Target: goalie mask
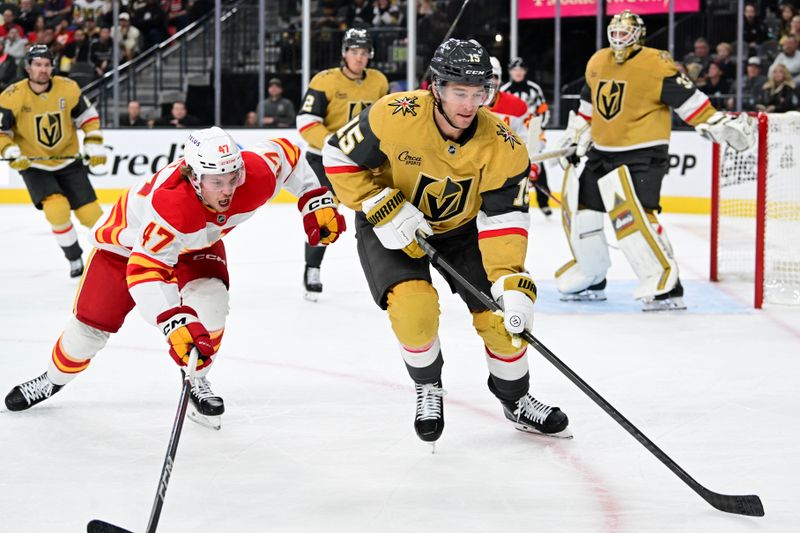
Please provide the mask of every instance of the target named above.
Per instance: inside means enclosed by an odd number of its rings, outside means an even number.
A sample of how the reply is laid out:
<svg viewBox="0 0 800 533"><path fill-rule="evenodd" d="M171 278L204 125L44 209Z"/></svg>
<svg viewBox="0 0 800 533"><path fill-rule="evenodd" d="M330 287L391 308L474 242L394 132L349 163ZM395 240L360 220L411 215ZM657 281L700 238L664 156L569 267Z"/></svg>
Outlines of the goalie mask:
<svg viewBox="0 0 800 533"><path fill-rule="evenodd" d="M202 198L201 181L205 179L205 185L212 190L218 190L228 184L238 187L244 183L245 177L243 161L238 145L225 131L218 127L196 130L189 134L184 147L184 159L186 164L192 171L188 178L198 196Z"/></svg>
<svg viewBox="0 0 800 533"><path fill-rule="evenodd" d="M447 84L450 83L476 87L482 89L473 95L478 105L492 101L495 90L495 84L493 80L493 68L487 51L475 40L462 40L450 38L438 47L431 62L430 68L432 75L432 87L437 108L451 126L455 128L462 129L455 125L442 107L442 100L447 98Z"/></svg>
<svg viewBox="0 0 800 533"><path fill-rule="evenodd" d="M646 33L646 29L643 20L637 15L629 10L625 10L613 17L607 29L607 34L614 58L616 63L621 64L625 62L633 52L640 50L644 43Z"/></svg>

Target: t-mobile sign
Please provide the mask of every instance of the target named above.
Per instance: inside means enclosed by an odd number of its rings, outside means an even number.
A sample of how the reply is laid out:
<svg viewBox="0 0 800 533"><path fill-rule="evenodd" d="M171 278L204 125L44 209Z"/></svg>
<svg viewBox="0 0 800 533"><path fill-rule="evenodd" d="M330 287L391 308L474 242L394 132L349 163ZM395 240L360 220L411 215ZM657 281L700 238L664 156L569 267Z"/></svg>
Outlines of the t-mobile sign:
<svg viewBox="0 0 800 533"><path fill-rule="evenodd" d="M606 0L605 15L614 15L628 9L640 15L668 13L670 0ZM519 0L518 7L519 19L555 18L555 0ZM597 0L561 0L561 17L595 16L597 12ZM674 0L675 12L695 12L699 11L700 0Z"/></svg>

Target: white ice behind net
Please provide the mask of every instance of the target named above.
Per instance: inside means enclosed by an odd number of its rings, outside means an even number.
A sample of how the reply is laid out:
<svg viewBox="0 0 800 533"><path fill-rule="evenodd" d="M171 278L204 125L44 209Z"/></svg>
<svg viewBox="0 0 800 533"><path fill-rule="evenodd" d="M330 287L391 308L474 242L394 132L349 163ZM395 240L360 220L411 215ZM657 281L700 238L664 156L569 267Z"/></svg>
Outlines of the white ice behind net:
<svg viewBox="0 0 800 533"><path fill-rule="evenodd" d="M800 113L770 114L768 119L767 170L764 270L764 301L772 303L800 305ZM720 279L736 278L754 280L756 244L757 143L750 150L740 153L722 147L720 165L718 270Z"/></svg>

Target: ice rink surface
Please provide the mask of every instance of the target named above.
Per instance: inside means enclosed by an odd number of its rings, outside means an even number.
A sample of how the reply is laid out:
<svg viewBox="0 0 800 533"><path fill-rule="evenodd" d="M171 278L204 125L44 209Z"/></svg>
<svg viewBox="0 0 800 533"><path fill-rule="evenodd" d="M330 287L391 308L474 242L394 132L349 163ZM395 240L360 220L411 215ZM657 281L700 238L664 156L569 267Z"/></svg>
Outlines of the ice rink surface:
<svg viewBox="0 0 800 533"><path fill-rule="evenodd" d="M751 309L752 291L748 284L708 283L708 216L663 215L681 266L689 312L645 315L631 298L635 277L618 250L613 250L608 302L573 306L558 302L552 274L569 257L556 211L550 221L532 209L528 266L540 284L534 334L689 473L709 489L726 494L759 494L767 516L753 518L724 514L710 507L535 351L529 350L534 396L567 412L575 439L556 440L515 431L488 390L482 344L461 301L435 278L441 296L446 428L434 456L413 432L414 394L385 315L372 303L357 258L352 230L328 251L323 270L325 293L316 305L301 298L303 236L297 208L286 204L268 206L226 238L231 277L231 310L221 352L209 379L227 404L221 432L186 422L158 531L171 532L627 532L775 533L800 531L800 308ZM138 532L147 523L180 391L179 372L167 354L163 338L135 312L86 371L49 401L23 413L0 412L0 530L4 532L80 532L91 518L100 518ZM41 214L28 205L0 207L3 249L0 273L0 393L44 371L53 345L69 315L77 283L67 278L67 266Z"/></svg>

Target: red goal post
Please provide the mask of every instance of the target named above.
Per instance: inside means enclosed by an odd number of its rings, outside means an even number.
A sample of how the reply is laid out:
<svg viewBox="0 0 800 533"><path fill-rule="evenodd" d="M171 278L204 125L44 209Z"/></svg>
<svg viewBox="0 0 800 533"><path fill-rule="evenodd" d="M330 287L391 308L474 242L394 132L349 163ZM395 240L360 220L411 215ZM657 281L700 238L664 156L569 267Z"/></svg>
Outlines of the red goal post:
<svg viewBox="0 0 800 533"><path fill-rule="evenodd" d="M800 305L800 113L791 112L780 114L757 113L752 115L758 120L757 141L752 148L743 152L736 152L728 147L713 144L711 201L711 251L710 277L712 281L736 279L754 283L754 307L760 308L766 303Z"/></svg>

